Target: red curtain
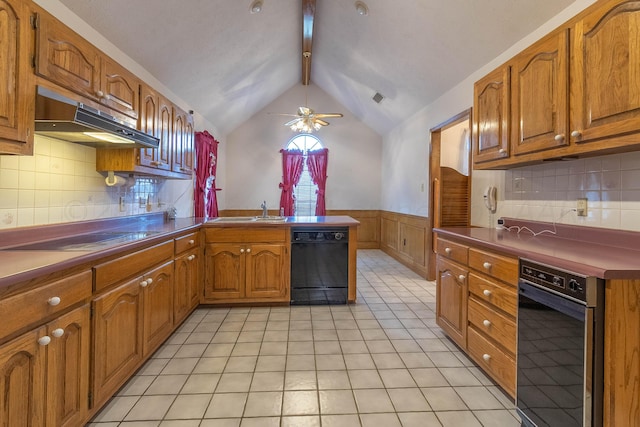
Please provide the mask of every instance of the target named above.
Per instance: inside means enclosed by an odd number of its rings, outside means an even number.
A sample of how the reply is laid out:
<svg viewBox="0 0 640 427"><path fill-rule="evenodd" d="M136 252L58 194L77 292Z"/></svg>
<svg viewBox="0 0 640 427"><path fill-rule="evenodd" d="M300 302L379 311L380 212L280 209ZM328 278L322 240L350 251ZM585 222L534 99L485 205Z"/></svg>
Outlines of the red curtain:
<svg viewBox="0 0 640 427"><path fill-rule="evenodd" d="M326 215L325 198L325 194L327 175L328 149L324 149L307 153L307 165L312 181L318 186L317 195L317 199L315 213L316 216L322 216Z"/></svg>
<svg viewBox="0 0 640 427"><path fill-rule="evenodd" d="M294 197L293 190L295 185L299 182L303 167L303 152L298 150L284 150L279 150L282 154L283 176L283 182L278 185L282 189L280 203L280 207L284 212L284 216L294 216Z"/></svg>
<svg viewBox="0 0 640 427"><path fill-rule="evenodd" d="M216 191L220 190L215 187L215 178L217 167L217 152L219 143L207 130L195 133L196 167L195 173L196 177L196 183L194 193L194 201L195 217L201 217L210 218L218 216L218 211Z"/></svg>

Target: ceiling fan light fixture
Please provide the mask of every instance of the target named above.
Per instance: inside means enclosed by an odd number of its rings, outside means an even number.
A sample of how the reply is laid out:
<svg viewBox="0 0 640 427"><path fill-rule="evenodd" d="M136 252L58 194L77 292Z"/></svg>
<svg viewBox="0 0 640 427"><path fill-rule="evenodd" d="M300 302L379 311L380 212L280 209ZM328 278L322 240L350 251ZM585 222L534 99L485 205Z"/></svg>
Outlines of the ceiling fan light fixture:
<svg viewBox="0 0 640 427"><path fill-rule="evenodd" d="M362 1L359 0L355 2L355 8L357 13L361 16L367 16L369 12L369 10L366 4Z"/></svg>
<svg viewBox="0 0 640 427"><path fill-rule="evenodd" d="M249 9L250 13L255 14L260 13L262 10L263 4L262 0L254 0L251 4Z"/></svg>

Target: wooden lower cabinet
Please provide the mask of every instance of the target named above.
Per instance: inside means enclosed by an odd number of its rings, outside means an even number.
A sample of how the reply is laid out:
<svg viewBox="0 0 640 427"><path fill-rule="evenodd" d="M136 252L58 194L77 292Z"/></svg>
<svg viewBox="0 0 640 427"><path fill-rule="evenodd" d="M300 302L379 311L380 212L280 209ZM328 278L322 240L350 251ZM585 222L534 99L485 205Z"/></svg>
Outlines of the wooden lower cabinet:
<svg viewBox="0 0 640 427"><path fill-rule="evenodd" d="M284 244L270 243L250 244L221 243L207 245L205 251L205 279L204 302L246 302L263 300L268 301L289 301L289 257L288 246Z"/></svg>
<svg viewBox="0 0 640 427"><path fill-rule="evenodd" d="M0 421L3 426L20 427L37 427L45 425L45 387L46 375L45 371L46 357L46 347L38 343L39 339L46 335L46 327L41 327L24 334L0 347Z"/></svg>
<svg viewBox="0 0 640 427"><path fill-rule="evenodd" d="M179 256L175 260L174 295L173 306L174 326L183 321L199 303L201 291L200 293L202 250L198 248L185 253Z"/></svg>
<svg viewBox="0 0 640 427"><path fill-rule="evenodd" d="M93 357L93 405L100 406L107 401L129 377L142 361L143 355L143 310L141 278L137 277L118 286L94 299L93 304L93 330L94 336Z"/></svg>
<svg viewBox="0 0 640 427"><path fill-rule="evenodd" d="M88 411L89 387L90 331L89 306L88 304L63 315L46 325L28 332L0 347L0 421L2 426L42 426L61 427L82 425L86 419Z"/></svg>
<svg viewBox="0 0 640 427"><path fill-rule="evenodd" d="M162 344L167 337L173 332L173 295L174 291L173 282L173 261L170 261L144 275L141 286L143 287L143 356L149 355Z"/></svg>
<svg viewBox="0 0 640 427"><path fill-rule="evenodd" d="M437 261L436 314L436 322L449 336L453 340L460 346L466 348L467 330L467 309L468 287L467 281L468 271L462 267L456 264L439 257Z"/></svg>

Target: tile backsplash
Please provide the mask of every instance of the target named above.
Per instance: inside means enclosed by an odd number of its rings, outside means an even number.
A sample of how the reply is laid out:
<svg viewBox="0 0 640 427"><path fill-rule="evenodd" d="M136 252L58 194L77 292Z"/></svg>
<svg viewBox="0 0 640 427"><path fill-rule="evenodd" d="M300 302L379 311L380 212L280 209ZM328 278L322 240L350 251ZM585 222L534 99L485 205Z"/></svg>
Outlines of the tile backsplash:
<svg viewBox="0 0 640 427"><path fill-rule="evenodd" d="M0 229L36 225L114 217L162 211L174 206L178 211L178 216L192 216L193 186L191 180L167 180L159 178L121 175L125 182L118 186L107 186L103 175L96 171L95 149L90 147L40 136L36 136L33 156L0 155Z"/></svg>
<svg viewBox="0 0 640 427"><path fill-rule="evenodd" d="M498 212L500 216L551 222L618 229L640 231L640 152L627 153L566 161L558 161L504 171L504 200ZM578 217L575 210L577 198L588 198L588 216Z"/></svg>

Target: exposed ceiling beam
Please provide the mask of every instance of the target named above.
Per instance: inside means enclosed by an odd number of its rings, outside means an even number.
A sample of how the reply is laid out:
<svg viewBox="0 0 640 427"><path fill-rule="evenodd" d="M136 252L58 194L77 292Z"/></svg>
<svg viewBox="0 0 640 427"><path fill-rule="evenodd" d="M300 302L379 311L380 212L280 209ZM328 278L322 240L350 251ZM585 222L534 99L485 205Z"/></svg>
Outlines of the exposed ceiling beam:
<svg viewBox="0 0 640 427"><path fill-rule="evenodd" d="M313 32L316 4L316 0L302 0L302 13L303 17L302 40L302 84L307 86L310 82L311 62Z"/></svg>

